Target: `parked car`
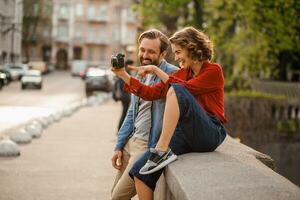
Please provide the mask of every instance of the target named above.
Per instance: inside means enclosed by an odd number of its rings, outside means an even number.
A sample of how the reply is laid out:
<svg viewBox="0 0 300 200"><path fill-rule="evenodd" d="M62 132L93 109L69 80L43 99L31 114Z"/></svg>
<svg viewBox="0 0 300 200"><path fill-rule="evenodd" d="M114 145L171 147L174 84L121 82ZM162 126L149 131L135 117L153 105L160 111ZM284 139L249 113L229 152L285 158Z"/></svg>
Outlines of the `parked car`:
<svg viewBox="0 0 300 200"><path fill-rule="evenodd" d="M28 63L29 68L32 70L37 70L41 72L43 74L47 73L48 72L48 68L46 63L43 61L32 61Z"/></svg>
<svg viewBox="0 0 300 200"><path fill-rule="evenodd" d="M112 91L112 84L109 78L109 77L105 71L105 70L100 69L96 68L90 68L86 73L85 77L86 81L84 82L86 82L85 87L87 97L88 96L92 95L94 91L101 91L108 92Z"/></svg>
<svg viewBox="0 0 300 200"><path fill-rule="evenodd" d="M17 63L8 63L4 65L4 69L6 69L11 75L12 80L20 80L23 75L28 71L28 67L27 64Z"/></svg>
<svg viewBox="0 0 300 200"><path fill-rule="evenodd" d="M84 69L80 71L79 76L83 79L81 80L85 80L87 72L90 70L96 69L99 70L100 68L96 66L98 65L86 65L88 66Z"/></svg>
<svg viewBox="0 0 300 200"><path fill-rule="evenodd" d="M4 86L7 79L6 78L6 74L1 72L0 73L0 90L1 90L3 86Z"/></svg>
<svg viewBox="0 0 300 200"><path fill-rule="evenodd" d="M80 76L80 72L85 71L86 67L87 69L87 64L85 60L74 60L71 65L71 72L72 76Z"/></svg>
<svg viewBox="0 0 300 200"><path fill-rule="evenodd" d="M28 87L29 86L35 87L39 89L42 89L42 79L41 72L38 70L29 70L21 79L21 89L24 89Z"/></svg>
<svg viewBox="0 0 300 200"><path fill-rule="evenodd" d="M5 84L8 85L12 80L11 74L10 73L7 69L1 68L0 69L0 73L4 73L6 77L6 79Z"/></svg>

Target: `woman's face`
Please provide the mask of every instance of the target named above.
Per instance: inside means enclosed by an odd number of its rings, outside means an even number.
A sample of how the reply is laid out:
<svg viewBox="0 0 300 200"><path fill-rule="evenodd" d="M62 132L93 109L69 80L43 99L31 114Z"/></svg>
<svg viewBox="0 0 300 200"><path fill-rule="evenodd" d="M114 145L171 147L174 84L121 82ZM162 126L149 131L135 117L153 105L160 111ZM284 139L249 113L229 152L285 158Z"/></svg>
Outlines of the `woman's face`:
<svg viewBox="0 0 300 200"><path fill-rule="evenodd" d="M179 65L182 68L188 68L193 64L193 60L188 56L188 52L187 49L183 48L180 46L176 44L171 44L172 50L175 55L175 60Z"/></svg>

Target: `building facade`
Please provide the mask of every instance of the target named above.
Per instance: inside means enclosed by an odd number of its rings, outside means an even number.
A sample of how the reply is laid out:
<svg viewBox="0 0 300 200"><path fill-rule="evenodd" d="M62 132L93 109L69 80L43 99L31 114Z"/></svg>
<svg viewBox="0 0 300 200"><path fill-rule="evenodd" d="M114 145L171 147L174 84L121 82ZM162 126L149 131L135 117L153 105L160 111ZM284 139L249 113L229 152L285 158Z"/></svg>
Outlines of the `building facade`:
<svg viewBox="0 0 300 200"><path fill-rule="evenodd" d="M134 59L138 22L135 15L131 10L132 0L54 0L53 3L52 28L51 62L55 64L58 69L67 69L70 67L72 60L86 60L89 66L95 66L108 67L110 64L110 59L111 55L120 52L125 53L127 58Z"/></svg>
<svg viewBox="0 0 300 200"><path fill-rule="evenodd" d="M49 63L51 58L52 32L52 23L53 5L51 0L41 0L32 2L31 0L23 0L24 7L23 26L22 51L22 60L25 64L30 61L44 61Z"/></svg>
<svg viewBox="0 0 300 200"><path fill-rule="evenodd" d="M0 0L0 64L11 62L21 62L21 50L22 30L23 5L23 0Z"/></svg>

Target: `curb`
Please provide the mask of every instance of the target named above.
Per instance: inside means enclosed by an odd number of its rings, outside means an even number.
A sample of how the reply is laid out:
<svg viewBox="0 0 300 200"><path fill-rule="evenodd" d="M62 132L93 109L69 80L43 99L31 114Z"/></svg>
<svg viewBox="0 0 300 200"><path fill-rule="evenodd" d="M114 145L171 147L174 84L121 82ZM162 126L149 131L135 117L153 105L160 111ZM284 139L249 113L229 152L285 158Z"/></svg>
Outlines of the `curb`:
<svg viewBox="0 0 300 200"><path fill-rule="evenodd" d="M42 136L43 130L47 129L50 126L54 123L58 123L65 117L70 117L76 112L82 108L87 107L96 106L100 106L111 98L111 93L98 93L100 94L93 95L87 98L83 98L82 100L76 101L67 106L60 110L55 111L47 116L41 116L10 128L3 131L0 135L0 157L20 156L21 154L18 144L27 144L31 143L32 139L40 138Z"/></svg>

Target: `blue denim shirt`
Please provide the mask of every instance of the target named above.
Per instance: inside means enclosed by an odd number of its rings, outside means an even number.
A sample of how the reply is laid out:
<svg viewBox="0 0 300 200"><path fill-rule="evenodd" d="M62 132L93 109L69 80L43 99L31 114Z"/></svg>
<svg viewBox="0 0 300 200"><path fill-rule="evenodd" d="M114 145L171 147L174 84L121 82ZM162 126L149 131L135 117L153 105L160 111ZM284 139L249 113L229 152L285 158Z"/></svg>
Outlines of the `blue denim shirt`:
<svg viewBox="0 0 300 200"><path fill-rule="evenodd" d="M134 126L136 117L138 111L139 97L131 95L131 104L129 108L125 119L118 133L117 144L116 142L115 150L122 150L129 138L133 135L134 131ZM148 143L148 147L155 147L160 135L161 131L165 105L165 98L152 101L151 108L151 126ZM169 74L179 69L174 66L163 60L160 65L160 69ZM155 75L151 78L150 85L154 85L160 81L159 77Z"/></svg>

